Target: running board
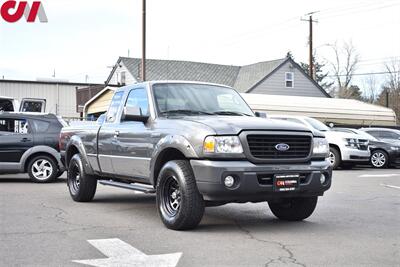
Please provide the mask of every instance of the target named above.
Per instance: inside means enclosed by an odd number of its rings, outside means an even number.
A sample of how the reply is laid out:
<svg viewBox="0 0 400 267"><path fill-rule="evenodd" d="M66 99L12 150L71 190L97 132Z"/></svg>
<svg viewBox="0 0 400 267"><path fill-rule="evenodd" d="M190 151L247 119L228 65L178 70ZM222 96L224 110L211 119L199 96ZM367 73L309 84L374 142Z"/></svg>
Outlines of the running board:
<svg viewBox="0 0 400 267"><path fill-rule="evenodd" d="M156 191L153 187L145 185L133 184L117 182L110 180L100 180L99 183L106 186L111 186L126 189L142 192L148 194L152 194L156 193Z"/></svg>

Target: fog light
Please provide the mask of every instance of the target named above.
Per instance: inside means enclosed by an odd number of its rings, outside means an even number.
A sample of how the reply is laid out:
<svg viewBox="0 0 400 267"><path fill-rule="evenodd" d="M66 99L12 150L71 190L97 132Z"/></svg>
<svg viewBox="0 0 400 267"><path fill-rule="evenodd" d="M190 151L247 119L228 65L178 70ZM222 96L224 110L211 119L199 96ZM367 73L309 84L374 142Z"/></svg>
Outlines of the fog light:
<svg viewBox="0 0 400 267"><path fill-rule="evenodd" d="M228 177L225 177L224 182L225 186L229 188L233 187L235 183L235 181L234 177L230 176L226 176Z"/></svg>
<svg viewBox="0 0 400 267"><path fill-rule="evenodd" d="M320 179L321 184L325 184L326 180L326 176L323 174L321 174Z"/></svg>

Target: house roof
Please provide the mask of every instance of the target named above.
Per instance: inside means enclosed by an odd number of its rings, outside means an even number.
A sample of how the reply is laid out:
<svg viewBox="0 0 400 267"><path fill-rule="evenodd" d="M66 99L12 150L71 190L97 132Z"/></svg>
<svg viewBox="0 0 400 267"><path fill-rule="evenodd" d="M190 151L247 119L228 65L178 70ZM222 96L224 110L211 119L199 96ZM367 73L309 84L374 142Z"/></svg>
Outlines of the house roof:
<svg viewBox="0 0 400 267"><path fill-rule="evenodd" d="M185 61L171 60L164 60L146 59L146 75L148 80L177 80L190 81L207 82L226 85L233 87L240 92L248 92L271 75L289 61L300 70L303 71L299 65L291 58L277 59L279 60L266 61L244 66L225 65ZM135 58L120 57L117 63L114 67L106 83L108 85L117 68L122 64L126 67L133 77L140 82L141 63L141 59ZM330 97L321 86L304 73L307 78L320 90L328 97Z"/></svg>
<svg viewBox="0 0 400 267"><path fill-rule="evenodd" d="M287 59L279 59L277 60L261 62L241 67L234 86L238 91L242 92L246 92L249 90L264 78L270 74L279 67L283 63L287 61Z"/></svg>
<svg viewBox="0 0 400 267"><path fill-rule="evenodd" d="M160 60L148 59L146 62L146 75L149 80L178 80L191 81L208 82L233 86L239 71L241 67L234 66L214 64L172 60ZM116 65L116 68L122 62L126 67L135 79L140 80L141 64L141 59L121 57ZM109 82L115 70L114 69L107 82Z"/></svg>

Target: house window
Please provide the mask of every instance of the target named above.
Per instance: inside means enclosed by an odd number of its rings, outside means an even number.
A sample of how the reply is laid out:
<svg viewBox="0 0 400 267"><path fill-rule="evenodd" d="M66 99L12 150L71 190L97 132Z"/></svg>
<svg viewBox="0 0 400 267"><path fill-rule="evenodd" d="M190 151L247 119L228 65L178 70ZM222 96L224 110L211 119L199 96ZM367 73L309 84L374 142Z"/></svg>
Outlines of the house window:
<svg viewBox="0 0 400 267"><path fill-rule="evenodd" d="M122 85L126 85L126 72L124 71L123 70L120 74L120 84Z"/></svg>
<svg viewBox="0 0 400 267"><path fill-rule="evenodd" d="M285 82L286 88L293 88L294 86L294 73L292 72L286 72L285 75Z"/></svg>

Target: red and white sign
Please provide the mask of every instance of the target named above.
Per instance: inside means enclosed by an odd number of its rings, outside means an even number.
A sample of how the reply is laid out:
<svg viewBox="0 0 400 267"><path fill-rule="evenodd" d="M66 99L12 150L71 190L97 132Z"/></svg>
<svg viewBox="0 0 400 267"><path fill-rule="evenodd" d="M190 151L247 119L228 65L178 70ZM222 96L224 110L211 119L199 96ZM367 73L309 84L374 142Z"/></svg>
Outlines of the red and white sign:
<svg viewBox="0 0 400 267"><path fill-rule="evenodd" d="M10 0L3 3L2 4L0 0L0 17L5 21L9 23L14 23L19 21L23 16L28 23L34 23L38 19L42 23L47 23L48 19L45 10L41 1L33 1L31 5L26 1L12 1ZM1 24L1 19L0 22Z"/></svg>

